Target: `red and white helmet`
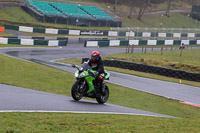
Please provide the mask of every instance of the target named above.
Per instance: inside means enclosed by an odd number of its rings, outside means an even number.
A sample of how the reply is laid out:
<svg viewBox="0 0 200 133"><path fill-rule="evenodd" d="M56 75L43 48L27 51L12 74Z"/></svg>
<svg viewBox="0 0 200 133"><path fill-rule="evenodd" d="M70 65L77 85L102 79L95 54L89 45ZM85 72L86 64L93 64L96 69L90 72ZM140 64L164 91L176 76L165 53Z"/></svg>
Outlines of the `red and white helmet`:
<svg viewBox="0 0 200 133"><path fill-rule="evenodd" d="M94 62L98 60L100 56L100 53L97 51L93 51L91 54L91 58L92 62Z"/></svg>

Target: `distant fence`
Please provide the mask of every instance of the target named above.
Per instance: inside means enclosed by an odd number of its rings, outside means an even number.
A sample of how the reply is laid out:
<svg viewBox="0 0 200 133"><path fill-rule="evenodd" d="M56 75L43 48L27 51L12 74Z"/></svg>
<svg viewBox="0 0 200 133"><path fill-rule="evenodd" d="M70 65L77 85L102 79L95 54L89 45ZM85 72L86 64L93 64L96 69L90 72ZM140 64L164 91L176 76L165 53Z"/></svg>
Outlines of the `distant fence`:
<svg viewBox="0 0 200 133"><path fill-rule="evenodd" d="M19 31L25 32L36 33L52 34L68 35L93 35L106 36L108 35L108 31L95 31L79 30L75 30L65 29L61 29L45 28L40 28L30 27L24 26L20 26L5 24L4 27L5 25L5 29L7 29Z"/></svg>
<svg viewBox="0 0 200 133"><path fill-rule="evenodd" d="M184 31L200 31L200 29L192 28L151 28L143 27L145 28L141 27L116 27L118 28L114 27L110 27L111 30L114 31L132 31L130 30L135 31L181 31L179 32Z"/></svg>
<svg viewBox="0 0 200 133"><path fill-rule="evenodd" d="M196 38L200 37L200 33L190 33L192 32L186 33L167 33L149 32L136 32L128 31L130 32L114 31L110 31L94 30L88 31L90 30L81 30L63 29L43 28L39 28L23 26L19 26L13 25L5 24L5 29L17 30L18 31L36 33L53 34L73 35L82 35L97 36L101 36L118 37L125 37L128 39L129 37L144 38L181 38L185 38L189 39Z"/></svg>
<svg viewBox="0 0 200 133"><path fill-rule="evenodd" d="M137 45L179 45L183 43L186 45L200 45L200 40L101 40L97 41L85 41L85 47L101 47L116 46L120 46Z"/></svg>
<svg viewBox="0 0 200 133"><path fill-rule="evenodd" d="M67 44L67 40L46 40L30 39L25 39L9 38L0 38L0 43L3 44L12 44L27 45L39 45L54 46L66 46Z"/></svg>
<svg viewBox="0 0 200 133"><path fill-rule="evenodd" d="M68 38L69 37L39 37L27 36L23 36L19 35L21 36L1 36L1 38L9 38L22 39L32 39L45 40L66 40L67 42Z"/></svg>
<svg viewBox="0 0 200 133"><path fill-rule="evenodd" d="M174 78L186 80L200 82L200 74L196 73L193 73L181 70L170 69L162 67L150 66L142 64L128 62L124 61L112 60L105 60L103 61L105 66L121 68L126 69L137 71L143 72L156 74L164 76L172 77ZM88 58L82 58L82 63L88 60Z"/></svg>

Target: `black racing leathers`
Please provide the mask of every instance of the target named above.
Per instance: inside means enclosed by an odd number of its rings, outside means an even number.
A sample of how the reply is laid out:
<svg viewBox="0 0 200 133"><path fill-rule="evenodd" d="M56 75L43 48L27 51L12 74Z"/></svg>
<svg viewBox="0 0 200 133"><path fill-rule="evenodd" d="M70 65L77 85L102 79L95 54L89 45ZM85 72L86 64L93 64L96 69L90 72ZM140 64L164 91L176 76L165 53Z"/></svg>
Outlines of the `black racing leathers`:
<svg viewBox="0 0 200 133"><path fill-rule="evenodd" d="M102 60L100 56L99 59L97 61L93 62L92 62L91 58L88 63L92 68L92 69L97 71L99 74L104 73L105 73L104 70L104 65Z"/></svg>

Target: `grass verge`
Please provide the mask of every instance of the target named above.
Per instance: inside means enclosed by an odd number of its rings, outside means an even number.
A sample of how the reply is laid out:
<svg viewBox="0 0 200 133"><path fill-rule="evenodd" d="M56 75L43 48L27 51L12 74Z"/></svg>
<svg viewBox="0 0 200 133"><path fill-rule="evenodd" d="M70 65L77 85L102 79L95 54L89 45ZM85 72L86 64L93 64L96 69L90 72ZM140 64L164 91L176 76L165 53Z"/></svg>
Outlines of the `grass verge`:
<svg viewBox="0 0 200 133"><path fill-rule="evenodd" d="M169 28L167 27L174 28L199 28L198 21L196 24L196 21L187 16L185 16L179 13L172 13L171 12L170 17L160 15L162 14L156 15L151 15L143 16L141 21L140 21L135 17L137 16L134 16L130 19L126 17L129 15L121 15L123 22L123 26L126 27L150 27L165 28ZM180 33L180 31L176 31L179 33ZM162 26L161 24L162 22ZM195 32L194 30L193 32ZM182 23L183 22L185 23Z"/></svg>
<svg viewBox="0 0 200 133"><path fill-rule="evenodd" d="M112 84L108 84L110 91L110 98L108 103L149 111L180 117L183 119L177 119L161 118L138 116L114 115L92 114L81 114L59 113L0 113L0 132L5 132L67 132L65 131L75 132L79 131L92 132L96 131L101 132L159 132L165 131L170 132L195 132L199 131L200 123L200 113L199 108L181 104L177 100L172 100L131 89ZM0 55L0 83L13 85L32 89L70 96L70 90L73 83L75 79L72 73L66 72L49 67L34 63L32 63Z"/></svg>
<svg viewBox="0 0 200 133"><path fill-rule="evenodd" d="M175 69L182 70L199 73L200 71L200 64L199 60L200 54L200 49L184 49L183 51L179 50L173 50L163 51L163 54L162 51L155 51L151 52L141 53L140 52L131 54L130 52L129 54L125 53L115 54L111 55L103 56L104 59L114 59L126 61L139 63L154 66L160 66Z"/></svg>
<svg viewBox="0 0 200 133"><path fill-rule="evenodd" d="M0 36L14 36L16 35L6 32L0 32Z"/></svg>
<svg viewBox="0 0 200 133"><path fill-rule="evenodd" d="M72 133L83 132L92 133L94 132L103 133L107 132L112 133L128 133L126 132L134 133L145 132L151 133L170 132L177 133L198 132L200 129L200 121L197 119L178 119L160 118L140 116L115 115L91 114L82 114L50 113L4 113L0 114L1 124L0 132L45 132L49 133L54 132L64 133L68 132Z"/></svg>
<svg viewBox="0 0 200 133"><path fill-rule="evenodd" d="M67 95L70 96L70 90L72 85L75 80L74 76L72 73L66 72L49 67L37 64L10 58L11 57L5 57L1 55L1 60L0 75L4 75L0 77L0 83L7 84L29 88L37 90L49 92L63 95ZM134 108L147 110L155 112L159 112L165 114L170 114L174 116L180 116L180 114L179 113L174 111L170 112L166 111L170 108L169 102L171 104L172 101L165 98L159 97L146 93L119 86L111 84L109 84L109 85L111 92L109 103L112 103L128 107L132 107ZM166 105L167 103L167 108L160 111L160 104ZM178 101L173 101L176 106L178 106L183 105L176 102ZM15 69L17 66L17 70ZM160 102L155 102L158 101ZM142 105L140 104L143 103ZM176 113L178 114L173 114Z"/></svg>

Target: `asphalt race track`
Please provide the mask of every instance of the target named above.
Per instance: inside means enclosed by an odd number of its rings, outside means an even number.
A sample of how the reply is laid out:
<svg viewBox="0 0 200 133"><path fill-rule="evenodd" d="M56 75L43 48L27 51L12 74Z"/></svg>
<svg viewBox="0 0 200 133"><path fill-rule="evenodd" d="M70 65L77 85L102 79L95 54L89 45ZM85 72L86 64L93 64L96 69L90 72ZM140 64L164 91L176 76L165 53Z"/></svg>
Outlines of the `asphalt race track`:
<svg viewBox="0 0 200 133"><path fill-rule="evenodd" d="M74 102L71 97L64 96L22 88L4 85L0 85L0 111L43 111L78 112L103 113L126 114L135 114L140 115L142 114L150 116L154 116L167 117L167 116L144 111L127 108L109 104L100 105L93 101L81 100L81 102ZM86 48L81 44L72 44L65 47L59 48L8 48L0 49L0 53L6 55L30 61L46 65L67 71L71 72L75 72L76 69L73 68L69 65L58 63L51 62L54 60L64 58L76 58L89 57L92 50L98 50L103 55L125 52L125 49L121 48L113 48L109 47L103 48ZM131 88L157 95L192 103L200 105L200 88L179 84L151 79L134 76L113 72L111 72L111 77L109 82L112 83ZM50 99L53 102L49 102ZM34 98L37 97L37 99Z"/></svg>
<svg viewBox="0 0 200 133"><path fill-rule="evenodd" d="M13 112L11 111L18 112L62 112L83 113L98 113L115 114L119 114L140 115L150 116L163 117L172 117L170 116L164 115L135 109L109 104L105 104L101 105L96 102L87 100L82 100L78 102L74 101L71 97L60 95L45 92L28 89L13 86L5 85L0 84L0 112Z"/></svg>

